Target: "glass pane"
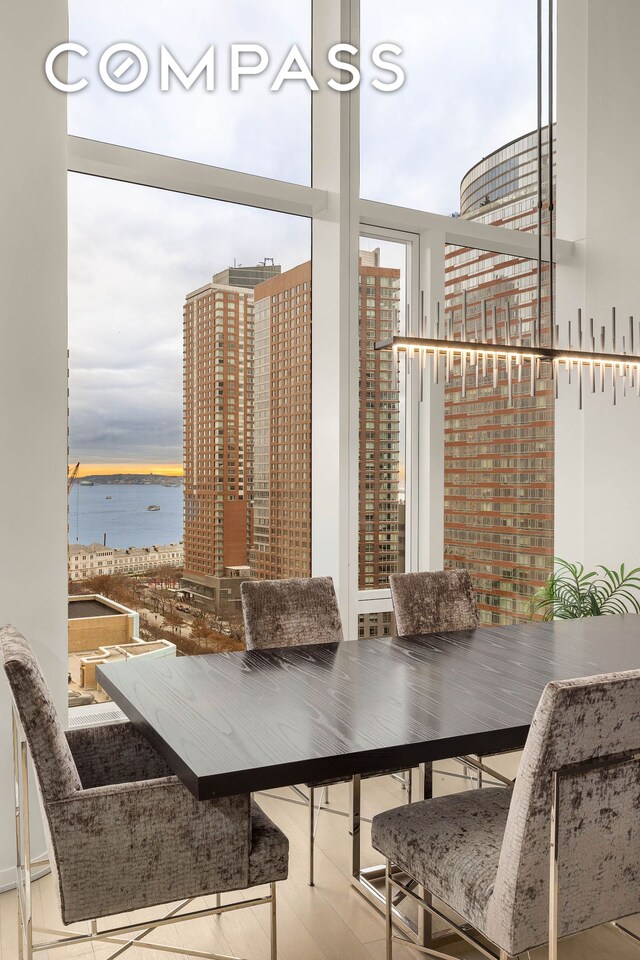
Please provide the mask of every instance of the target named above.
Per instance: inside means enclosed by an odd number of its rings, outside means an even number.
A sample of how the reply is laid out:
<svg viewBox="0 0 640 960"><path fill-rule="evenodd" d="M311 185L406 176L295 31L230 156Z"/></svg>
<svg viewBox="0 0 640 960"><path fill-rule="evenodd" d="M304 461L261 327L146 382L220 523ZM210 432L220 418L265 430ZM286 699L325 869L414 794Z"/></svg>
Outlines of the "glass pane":
<svg viewBox="0 0 640 960"><path fill-rule="evenodd" d="M70 55L70 83L85 77L89 85L68 97L69 129L71 134L292 182L310 184L311 94L305 81L286 81L277 93L269 90L292 45L296 42L309 64L311 4L297 0L282 0L267 4L250 0L237 4L214 0L186 0L179 4L146 0L110 0L109 4L85 0L70 0L70 37L88 48L88 56ZM98 64L106 48L123 40L141 48L149 63L148 77L138 89L123 93L110 89L99 77ZM207 90L204 73L187 90L171 76L168 90L161 91L160 50L164 44L188 77L210 45L214 46L215 90ZM240 78L240 90L233 92L230 83L231 45L248 42L264 47L270 60L264 73ZM108 66L112 78L130 55L124 52L114 54ZM140 71L134 55L132 65L119 77L122 83L134 80ZM258 61L258 54L242 54L242 62L249 65Z"/></svg>
<svg viewBox="0 0 640 960"><path fill-rule="evenodd" d="M445 391L445 566L469 568L475 584L482 620L494 624L529 618L528 601L552 570L554 513L554 387L544 368L533 397L528 364L514 370L512 386L513 402L509 402L509 386L504 361L500 364L497 386L493 386L491 369L485 377L481 359L475 366L466 368L464 389L458 360ZM530 343L537 312L537 262L448 244L446 251L445 317L457 339L481 340L483 300L486 304L488 339L504 343L509 326L510 342ZM549 343L548 268L543 268L542 343Z"/></svg>
<svg viewBox="0 0 640 960"><path fill-rule="evenodd" d="M359 501L359 589L364 590L387 587L389 574L404 571L406 495L405 490L405 388L400 386L391 351L375 351L375 343L390 336L399 326L403 329L407 298L407 247L404 243L362 237L360 242L359 301L360 376L359 385L360 422Z"/></svg>
<svg viewBox="0 0 640 960"><path fill-rule="evenodd" d="M393 611L386 611L382 612L371 612L358 615L358 639L364 639L378 637L395 636L397 632L395 617Z"/></svg>
<svg viewBox="0 0 640 960"><path fill-rule="evenodd" d="M70 608L70 702L85 703L106 699L95 683L95 664L106 657L188 654L238 648L244 643L238 590L243 578L308 574L310 559L310 225L308 220L102 179L73 175L69 179L70 304L69 309L69 564ZM265 442L279 452L273 471L265 470ZM254 508L254 468L259 481Z"/></svg>
<svg viewBox="0 0 640 960"><path fill-rule="evenodd" d="M536 0L459 0L385 3L381 0L361 0L362 47L365 52L382 40L399 43L403 50L401 61L406 73L405 84L391 95L375 90L368 82L361 85L362 142L361 167L361 194L367 198L450 215L460 212L460 184L468 169L499 148L533 130L537 124L536 99Z"/></svg>

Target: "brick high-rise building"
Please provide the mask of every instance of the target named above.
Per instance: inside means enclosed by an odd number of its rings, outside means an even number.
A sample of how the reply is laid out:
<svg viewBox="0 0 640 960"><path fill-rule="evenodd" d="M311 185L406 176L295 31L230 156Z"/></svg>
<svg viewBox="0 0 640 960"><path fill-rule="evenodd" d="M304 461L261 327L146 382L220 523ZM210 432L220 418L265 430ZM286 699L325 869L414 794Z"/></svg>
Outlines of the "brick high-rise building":
<svg viewBox="0 0 640 960"><path fill-rule="evenodd" d="M386 587L390 573L404 570L404 557L400 547L403 540L404 506L400 499L400 406L398 385L394 381L392 352L374 350L375 343L391 336L395 329L400 296L400 269L380 266L380 250L361 251L359 259L359 336L360 352L359 405L359 542L358 585L362 590Z"/></svg>
<svg viewBox="0 0 640 960"><path fill-rule="evenodd" d="M254 305L253 289L247 284L266 270L270 273L281 268L259 266L248 268L237 268L233 278L245 281L240 287L213 281L187 295L184 310L184 535L185 561L183 586L196 597L226 613L229 605L238 607L237 578L248 574L248 546L251 528L250 490L253 459L253 327Z"/></svg>
<svg viewBox="0 0 640 960"><path fill-rule="evenodd" d="M311 262L307 262L255 288L254 389L253 541L250 557L252 575L262 580L311 575ZM363 589L385 585L389 573L402 569L399 547L402 504L399 500L399 392L394 387L391 354L374 352L374 342L391 334L399 298L399 270L379 266L379 250L360 254L360 334L361 356L360 411L361 432L359 553L360 557L360 585Z"/></svg>
<svg viewBox="0 0 640 960"><path fill-rule="evenodd" d="M490 381L476 389L476 369L467 371L465 396L458 374L445 389L445 565L467 567L474 580L483 621L503 622L528 616L528 600L552 570L554 511L554 415L553 384L549 379L538 381L535 398L530 396L529 378L514 376L514 402L509 404L507 378L502 365L497 391ZM489 331L504 343L509 316L512 338L529 343L537 312L537 263L532 260L450 245L446 247L445 298L446 315L452 314L455 337L463 335L463 317L466 311L466 334L462 339L479 339L482 301L487 300ZM530 232L537 228L537 133L529 134L499 149L471 169L461 181L461 217ZM542 331L544 343L549 341L547 268L543 268ZM548 205L543 207L544 229L549 227ZM548 156L545 130L544 163Z"/></svg>
<svg viewBox="0 0 640 960"><path fill-rule="evenodd" d="M184 311L184 403L185 589L219 607L221 597L237 608L237 580L249 575L261 579L311 576L311 262L307 262L259 283L255 290L213 282L187 295ZM389 573L403 569L402 545L403 504L399 498L399 391L394 383L391 353L374 351L375 342L392 334L399 300L400 270L380 266L378 250L360 254L360 439L359 584L363 590L386 585ZM246 268L254 278L256 268Z"/></svg>
<svg viewBox="0 0 640 960"><path fill-rule="evenodd" d="M250 560L252 575L260 580L311 576L311 262L306 262L255 287L254 376L254 393L253 535Z"/></svg>

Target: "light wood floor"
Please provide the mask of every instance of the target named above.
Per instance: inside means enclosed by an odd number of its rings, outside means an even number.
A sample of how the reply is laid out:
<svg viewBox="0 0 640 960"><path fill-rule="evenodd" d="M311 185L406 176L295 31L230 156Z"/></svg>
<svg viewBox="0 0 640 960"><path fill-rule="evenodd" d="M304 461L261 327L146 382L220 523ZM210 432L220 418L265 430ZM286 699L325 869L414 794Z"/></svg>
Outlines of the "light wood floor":
<svg viewBox="0 0 640 960"><path fill-rule="evenodd" d="M316 887L307 886L307 809L283 800L260 796L257 801L290 838L291 849L289 879L278 888L279 960L384 960L383 917L349 884L347 818L321 814L318 830L316 852ZM177 925L153 932L149 939L183 948L187 943L198 949L255 960L269 960L267 906ZM611 927L603 927L560 944L560 960L640 960L640 949ZM363 815L370 817L373 813L404 803L405 796L400 784L388 777L363 784ZM0 895L0 960L17 960L16 910L15 893ZM44 877L34 885L34 923L56 928L60 923L51 876ZM108 945L66 947L36 954L44 960L105 960L114 949ZM130 960L166 960L169 954L132 947L123 955ZM380 859L369 847L369 826L363 825L363 864L376 864ZM347 787L331 787L331 806L347 810ZM421 955L400 945L394 948L394 960L414 960ZM436 792L449 792L460 783L451 777L438 778ZM472 958L480 955L462 946L452 952L456 957ZM533 952L532 960L546 958L546 949ZM283 797L293 797L292 791L279 791ZM640 934L640 921L634 923L634 929Z"/></svg>

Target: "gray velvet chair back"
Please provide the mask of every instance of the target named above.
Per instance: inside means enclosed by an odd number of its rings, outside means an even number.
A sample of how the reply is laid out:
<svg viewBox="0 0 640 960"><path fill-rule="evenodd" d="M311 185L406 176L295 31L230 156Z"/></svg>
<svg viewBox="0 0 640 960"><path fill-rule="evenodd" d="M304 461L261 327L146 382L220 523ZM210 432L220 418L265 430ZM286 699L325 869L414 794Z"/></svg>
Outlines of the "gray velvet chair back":
<svg viewBox="0 0 640 960"><path fill-rule="evenodd" d="M247 649L254 649L336 642L343 641L342 625L332 579L328 577L270 581L244 581L241 586L241 596Z"/></svg>
<svg viewBox="0 0 640 960"><path fill-rule="evenodd" d="M390 575L389 579L398 635L457 631L475 629L478 625L478 612L470 574L465 570L444 570L444 571L397 574Z"/></svg>
<svg viewBox="0 0 640 960"><path fill-rule="evenodd" d="M11 626L5 626L0 629L0 644L4 667L29 747L42 795L45 801L57 800L71 795L81 789L80 778L48 687L41 672L38 662L27 640Z"/></svg>
<svg viewBox="0 0 640 960"><path fill-rule="evenodd" d="M493 895L487 911L488 930L502 943L509 943L512 956L548 940L548 923L550 823L552 771L595 758L618 756L640 749L640 670L548 684L544 691L532 723L512 797ZM562 937L638 911L640 907L640 763L636 762L574 775L561 781L559 825L559 933Z"/></svg>

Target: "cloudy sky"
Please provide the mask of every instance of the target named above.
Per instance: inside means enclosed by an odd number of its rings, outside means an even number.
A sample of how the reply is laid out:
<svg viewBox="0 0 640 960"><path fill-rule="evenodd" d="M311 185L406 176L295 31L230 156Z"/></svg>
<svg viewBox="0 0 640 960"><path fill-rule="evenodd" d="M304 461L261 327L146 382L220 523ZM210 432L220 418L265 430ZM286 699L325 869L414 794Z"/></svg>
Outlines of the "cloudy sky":
<svg viewBox="0 0 640 960"><path fill-rule="evenodd" d="M208 281L213 273L236 261L247 265L271 256L286 269L310 257L310 224L303 219L72 174L69 181L70 307L70 459L87 465L174 464L181 462L182 307L186 293ZM250 41L264 45L271 56L270 79L293 42L309 52L309 8L302 0L108 0L71 0L70 36L91 50L85 61L75 58L70 79L82 69L91 82L83 92L69 96L69 128L74 134L301 183L310 183L310 96L305 84L286 84L279 93L270 93L264 77L248 78L239 94L228 92L228 45ZM371 69L362 84L362 196L449 214L459 208L459 181L467 169L489 152L535 126L535 0L362 0L362 50L365 63L374 44L391 40L402 46L406 85L394 94L381 94L370 88ZM148 53L151 69L146 85L125 96L108 90L96 80L97 58L109 44L118 41L134 42ZM160 93L157 67L159 44L165 44L186 68L213 42L218 53L216 92L174 90Z"/></svg>

